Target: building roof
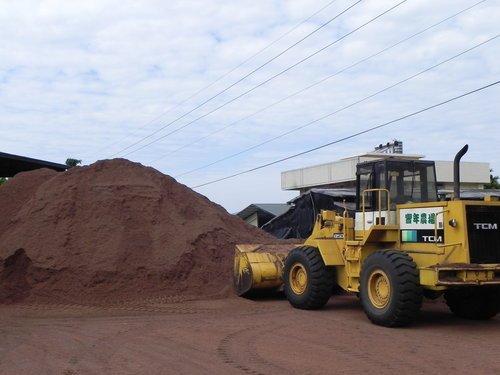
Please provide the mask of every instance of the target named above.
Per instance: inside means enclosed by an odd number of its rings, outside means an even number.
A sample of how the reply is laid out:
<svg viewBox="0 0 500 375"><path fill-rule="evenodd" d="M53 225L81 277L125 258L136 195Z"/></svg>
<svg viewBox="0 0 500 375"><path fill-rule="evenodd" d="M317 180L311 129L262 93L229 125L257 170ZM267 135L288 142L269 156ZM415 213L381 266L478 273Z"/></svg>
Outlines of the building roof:
<svg viewBox="0 0 500 375"><path fill-rule="evenodd" d="M281 173L281 188L284 190L299 190L308 188L329 186L357 181L356 180L356 170L357 164L368 161L385 158L389 158L411 160L418 160L422 159L423 155L393 154L384 154L369 153L361 155L342 159L337 161L291 170L285 171ZM483 162L473 162L463 161L460 163L461 175L461 183L484 184L490 181L489 163ZM437 183L453 183L453 161L435 161Z"/></svg>
<svg viewBox="0 0 500 375"><path fill-rule="evenodd" d="M289 204L295 204L295 202L301 199L305 196L314 193L326 195L341 201L341 200L350 198L350 199L354 200L356 196L356 188L343 188L345 189L337 188L328 189L316 188L312 188L289 201Z"/></svg>
<svg viewBox="0 0 500 375"><path fill-rule="evenodd" d="M41 168L47 168L52 169L58 171L66 171L69 167L64 164L60 164L42 160L30 158L22 156L5 153L0 152L0 177L12 177L16 174L20 172L29 171Z"/></svg>
<svg viewBox="0 0 500 375"><path fill-rule="evenodd" d="M243 219L247 218L252 215L258 212L270 214L274 216L278 216L286 212L291 207L286 204L250 204L250 205L235 215Z"/></svg>
<svg viewBox="0 0 500 375"><path fill-rule="evenodd" d="M461 188L460 195L461 199L481 200L488 196L495 197L500 197L500 189L496 189L468 190L467 189L463 190ZM437 194L445 198L451 198L454 194L453 190L445 189L440 189Z"/></svg>

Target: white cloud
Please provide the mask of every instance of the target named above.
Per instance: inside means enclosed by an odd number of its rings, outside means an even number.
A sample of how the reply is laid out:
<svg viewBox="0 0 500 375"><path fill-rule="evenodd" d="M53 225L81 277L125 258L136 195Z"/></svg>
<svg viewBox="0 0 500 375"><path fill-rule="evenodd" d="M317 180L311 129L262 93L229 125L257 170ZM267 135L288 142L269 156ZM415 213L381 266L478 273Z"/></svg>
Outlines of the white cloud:
<svg viewBox="0 0 500 375"><path fill-rule="evenodd" d="M132 1L102 0L78 2L21 0L15 2L3 0L0 7L0 133L3 143L2 151L61 162L70 156L84 159L87 163L110 156L178 118L265 62L351 4L354 0L339 0L268 48L264 52L183 104L176 105L222 76L330 2L325 0L270 1L266 0L229 2L211 1ZM181 173L221 159L312 121L420 71L496 34L500 5L491 0L381 55L340 74L305 92L243 121L237 121L268 105L395 43L475 3L465 0L407 1L383 17L242 98L127 157L144 163L159 159L152 165L168 174ZM495 171L500 171L500 158L495 151L500 140L497 131L499 88L494 88L397 124L279 165L199 189L233 212L252 202L269 202L290 199L290 193L280 192L280 171L333 160L369 150L375 145L396 138L403 139L407 152L425 154L432 159L451 159L464 142L470 143L469 160L490 162ZM497 80L499 75L500 38L443 66L354 107L256 149L181 178L181 182L192 186L287 156L387 121ZM329 25L245 80L192 113L175 122L144 142L125 151L121 155L183 126L214 109L330 43L398 2L393 0L363 2ZM194 141L234 122L238 123L199 142Z"/></svg>

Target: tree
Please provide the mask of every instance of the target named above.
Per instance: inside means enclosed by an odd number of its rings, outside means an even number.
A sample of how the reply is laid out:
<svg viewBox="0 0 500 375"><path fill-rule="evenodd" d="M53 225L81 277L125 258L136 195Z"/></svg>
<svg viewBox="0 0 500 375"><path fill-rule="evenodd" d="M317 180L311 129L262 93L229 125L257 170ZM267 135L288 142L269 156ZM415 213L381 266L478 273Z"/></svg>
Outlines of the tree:
<svg viewBox="0 0 500 375"><path fill-rule="evenodd" d="M499 176L495 176L492 174L493 170L494 169L490 169L490 183L484 185L484 188L487 189L500 189L500 187Z"/></svg>
<svg viewBox="0 0 500 375"><path fill-rule="evenodd" d="M0 185L2 185L9 180L8 179L7 177L6 177L0 177Z"/></svg>
<svg viewBox="0 0 500 375"><path fill-rule="evenodd" d="M80 160L72 158L67 158L65 164L70 167L74 167L80 164L81 164L82 160Z"/></svg>

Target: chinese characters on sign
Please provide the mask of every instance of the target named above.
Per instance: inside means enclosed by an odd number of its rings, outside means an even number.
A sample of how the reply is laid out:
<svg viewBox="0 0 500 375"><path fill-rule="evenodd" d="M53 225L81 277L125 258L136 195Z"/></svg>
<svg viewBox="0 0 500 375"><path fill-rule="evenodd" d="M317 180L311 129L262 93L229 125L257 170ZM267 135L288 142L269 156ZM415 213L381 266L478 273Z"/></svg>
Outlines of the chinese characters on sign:
<svg viewBox="0 0 500 375"><path fill-rule="evenodd" d="M435 225L436 215L435 213L406 213L405 216L405 223L408 224L428 224Z"/></svg>
<svg viewBox="0 0 500 375"><path fill-rule="evenodd" d="M444 209L441 206L437 207L427 207L407 209L400 209L400 217L401 241L404 242L427 243L443 243L444 239L443 220Z"/></svg>

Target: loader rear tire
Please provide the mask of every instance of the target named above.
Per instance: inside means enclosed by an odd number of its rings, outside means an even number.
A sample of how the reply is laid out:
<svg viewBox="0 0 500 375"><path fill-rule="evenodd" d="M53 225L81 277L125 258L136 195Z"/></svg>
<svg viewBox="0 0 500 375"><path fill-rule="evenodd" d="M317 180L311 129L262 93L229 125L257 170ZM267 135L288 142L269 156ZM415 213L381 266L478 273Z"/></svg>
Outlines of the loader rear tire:
<svg viewBox="0 0 500 375"><path fill-rule="evenodd" d="M398 327L410 324L417 316L422 304L423 292L419 282L419 273L411 257L405 253L395 250L383 250L372 253L363 263L360 279L360 300L367 317L375 324L388 327Z"/></svg>
<svg viewBox="0 0 500 375"><path fill-rule="evenodd" d="M291 305L297 308L310 310L322 308L328 301L332 293L335 282L333 269L326 267L321 256L318 249L314 247L300 247L292 250L287 257L285 261L283 276L285 295Z"/></svg>
<svg viewBox="0 0 500 375"><path fill-rule="evenodd" d="M451 311L458 317L473 320L487 320L497 315L500 311L500 288L497 286L483 286L481 287L471 287L446 290L444 296L447 304Z"/></svg>

